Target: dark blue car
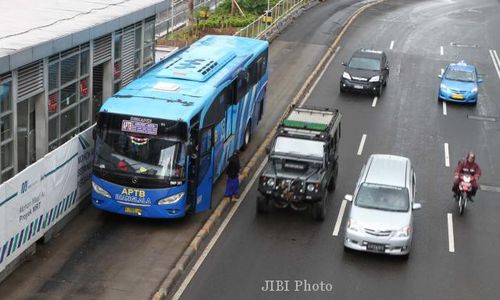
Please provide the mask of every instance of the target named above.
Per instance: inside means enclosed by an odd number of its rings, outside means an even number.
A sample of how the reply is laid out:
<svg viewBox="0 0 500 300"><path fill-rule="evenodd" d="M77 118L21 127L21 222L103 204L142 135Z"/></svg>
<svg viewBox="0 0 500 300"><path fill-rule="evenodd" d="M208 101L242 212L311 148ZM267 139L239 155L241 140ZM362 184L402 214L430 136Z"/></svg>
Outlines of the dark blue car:
<svg viewBox="0 0 500 300"><path fill-rule="evenodd" d="M443 74L438 76L441 80L439 89L438 100L441 100L459 103L466 103L474 105L477 104L479 84L483 81L479 77L475 66L466 64L463 60L459 62L451 64L447 67Z"/></svg>

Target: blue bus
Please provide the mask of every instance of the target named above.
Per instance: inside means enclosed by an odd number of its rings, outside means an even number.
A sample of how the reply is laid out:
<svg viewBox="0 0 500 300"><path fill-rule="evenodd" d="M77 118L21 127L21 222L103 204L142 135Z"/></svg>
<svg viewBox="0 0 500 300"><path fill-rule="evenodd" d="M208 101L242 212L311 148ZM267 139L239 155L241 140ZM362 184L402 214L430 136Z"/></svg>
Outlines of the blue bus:
<svg viewBox="0 0 500 300"><path fill-rule="evenodd" d="M95 207L109 212L151 218L177 218L185 216L188 212L201 212L211 208L212 185L223 172L231 156L238 150L243 150L247 145L263 114L268 75L268 41L231 36L207 36L160 62L108 99L100 108L94 133L95 145L92 180L92 202Z"/></svg>

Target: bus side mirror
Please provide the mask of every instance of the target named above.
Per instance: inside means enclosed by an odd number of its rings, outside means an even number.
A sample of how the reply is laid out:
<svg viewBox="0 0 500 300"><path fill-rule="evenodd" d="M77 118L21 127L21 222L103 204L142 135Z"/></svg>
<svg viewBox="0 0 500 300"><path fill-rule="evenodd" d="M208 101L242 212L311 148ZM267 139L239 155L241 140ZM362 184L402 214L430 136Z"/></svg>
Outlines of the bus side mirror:
<svg viewBox="0 0 500 300"><path fill-rule="evenodd" d="M267 145L265 149L267 154L269 154L271 152L271 148L268 146Z"/></svg>
<svg viewBox="0 0 500 300"><path fill-rule="evenodd" d="M340 63L344 66L348 65L345 63L347 62L345 62Z"/></svg>

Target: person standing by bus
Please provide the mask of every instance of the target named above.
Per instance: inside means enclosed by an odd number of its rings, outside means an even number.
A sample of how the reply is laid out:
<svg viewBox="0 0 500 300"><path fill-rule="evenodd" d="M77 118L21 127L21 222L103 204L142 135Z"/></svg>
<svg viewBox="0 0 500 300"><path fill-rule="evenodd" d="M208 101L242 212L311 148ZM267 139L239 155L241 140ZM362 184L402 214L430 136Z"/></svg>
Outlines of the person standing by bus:
<svg viewBox="0 0 500 300"><path fill-rule="evenodd" d="M230 200L235 201L239 200L239 183L240 165L239 156L237 152L230 158L226 171L227 175L226 188L224 195L224 197L229 197Z"/></svg>

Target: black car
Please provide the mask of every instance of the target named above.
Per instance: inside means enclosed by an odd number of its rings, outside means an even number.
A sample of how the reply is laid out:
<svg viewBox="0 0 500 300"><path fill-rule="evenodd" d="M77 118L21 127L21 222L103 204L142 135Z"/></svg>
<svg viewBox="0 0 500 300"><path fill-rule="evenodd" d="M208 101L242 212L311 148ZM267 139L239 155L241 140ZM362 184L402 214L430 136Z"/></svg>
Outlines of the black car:
<svg viewBox="0 0 500 300"><path fill-rule="evenodd" d="M389 66L386 54L382 51L363 49L355 51L348 63L341 63L346 67L340 79L340 92L342 93L348 90L373 93L377 96L382 95L382 89L386 86L389 73Z"/></svg>
<svg viewBox="0 0 500 300"><path fill-rule="evenodd" d="M303 107L293 107L282 121L274 138L272 147L269 151L269 158L267 164L260 175L259 186L259 195L257 199L257 209L259 213L268 212L272 208L284 208L289 207L298 211L310 209L315 219L321 221L325 218L326 210L327 192L335 189L338 167L338 144L340 137L340 123L341 115L338 110L301 106Z"/></svg>

